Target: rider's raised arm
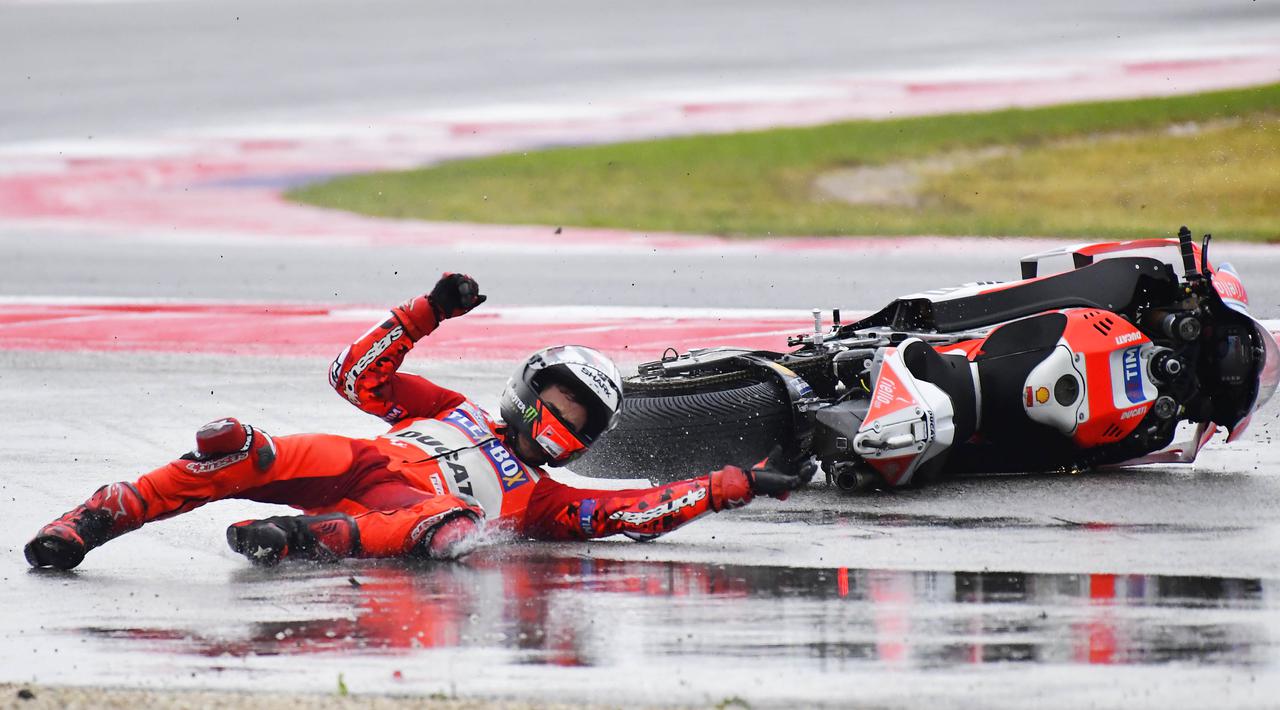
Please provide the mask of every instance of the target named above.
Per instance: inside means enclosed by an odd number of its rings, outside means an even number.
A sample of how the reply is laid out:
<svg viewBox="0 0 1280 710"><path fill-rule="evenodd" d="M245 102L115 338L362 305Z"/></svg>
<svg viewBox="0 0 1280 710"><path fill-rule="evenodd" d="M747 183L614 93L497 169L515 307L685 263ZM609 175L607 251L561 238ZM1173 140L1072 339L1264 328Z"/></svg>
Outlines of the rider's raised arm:
<svg viewBox="0 0 1280 710"><path fill-rule="evenodd" d="M330 384L342 396L363 411L393 422L409 417L430 417L453 408L466 400L460 393L435 384L423 377L397 371L407 354L418 340L432 333L443 319L463 314L484 301L473 279L459 274L446 274L429 295L415 297L392 309L389 318L373 327L339 354L330 369Z"/></svg>

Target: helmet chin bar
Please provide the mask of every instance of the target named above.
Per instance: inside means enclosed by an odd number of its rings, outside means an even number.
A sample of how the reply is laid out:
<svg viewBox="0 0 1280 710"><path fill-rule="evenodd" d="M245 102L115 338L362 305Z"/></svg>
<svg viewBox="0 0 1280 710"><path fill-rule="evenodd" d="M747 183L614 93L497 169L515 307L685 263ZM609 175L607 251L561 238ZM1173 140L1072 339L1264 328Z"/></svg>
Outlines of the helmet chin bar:
<svg viewBox="0 0 1280 710"><path fill-rule="evenodd" d="M520 418L519 426L512 426L511 422L506 423L505 435L517 454L521 453L522 443L527 449L542 454L542 460L525 462L533 465L562 466L584 454L589 446L572 426L559 417L530 386L516 382L504 394L504 410L504 414L509 416L513 413Z"/></svg>
<svg viewBox="0 0 1280 710"><path fill-rule="evenodd" d="M547 455L555 465L561 465L579 456L586 451L588 445L578 436L573 427L558 416L539 396L534 405L538 413L531 425L531 437L534 444Z"/></svg>
<svg viewBox="0 0 1280 710"><path fill-rule="evenodd" d="M551 465L550 459L542 449L531 442L526 444L524 434L508 427L503 430L502 439L504 445L524 463L528 465L537 467ZM530 451L535 452L538 456L531 459L528 455Z"/></svg>

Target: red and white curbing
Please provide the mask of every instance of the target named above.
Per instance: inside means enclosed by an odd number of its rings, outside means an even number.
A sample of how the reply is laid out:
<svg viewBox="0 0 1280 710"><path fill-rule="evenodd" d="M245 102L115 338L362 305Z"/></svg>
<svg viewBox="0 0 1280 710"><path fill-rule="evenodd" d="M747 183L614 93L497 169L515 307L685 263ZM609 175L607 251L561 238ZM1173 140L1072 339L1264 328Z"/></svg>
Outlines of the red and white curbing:
<svg viewBox="0 0 1280 710"><path fill-rule="evenodd" d="M310 304L101 299L8 298L0 300L0 351L129 351L256 356L330 356L388 314L384 308ZM438 334L418 346L419 355L438 360L514 360L547 345L566 343L589 345L627 363L658 359L668 347L683 352L696 347L729 346L786 351L786 336L803 333L812 323L809 312L779 309L691 309L565 306L499 308L487 306L465 317L445 322ZM1265 321L1267 328L1280 334L1280 321ZM863 313L846 312L846 318L859 318Z"/></svg>
<svg viewBox="0 0 1280 710"><path fill-rule="evenodd" d="M130 351L251 356L330 356L388 314L385 308L277 303L193 302L152 300L11 298L0 301L0 351ZM425 341L416 349L431 359L506 360L521 358L537 348L564 343L589 345L627 363L659 358L668 347L682 352L691 348L724 345L784 350L787 337L805 329L807 312L785 310L588 307L532 307L496 308L487 306L465 317L444 323L438 336Z"/></svg>
<svg viewBox="0 0 1280 710"><path fill-rule="evenodd" d="M591 107L514 106L466 112L405 114L336 124L272 126L170 133L151 140L84 140L0 145L0 228L46 229L69 228L108 235L126 231L198 239L211 235L261 239L298 238L449 246L476 250L557 249L567 253L606 250L732 249L769 250L864 248L863 240L795 239L742 242L687 235L644 233L610 229L567 229L558 235L548 228L381 220L291 204L280 196L286 187L334 174L409 167L455 158L531 149L548 144L597 143L662 136L813 124L842 120L1042 105L1069 101L1172 94L1280 81L1280 45L1229 48L1153 61L1123 59L1035 64L1014 71L998 68L927 74L848 77L744 89L696 100L686 97L644 98Z"/></svg>

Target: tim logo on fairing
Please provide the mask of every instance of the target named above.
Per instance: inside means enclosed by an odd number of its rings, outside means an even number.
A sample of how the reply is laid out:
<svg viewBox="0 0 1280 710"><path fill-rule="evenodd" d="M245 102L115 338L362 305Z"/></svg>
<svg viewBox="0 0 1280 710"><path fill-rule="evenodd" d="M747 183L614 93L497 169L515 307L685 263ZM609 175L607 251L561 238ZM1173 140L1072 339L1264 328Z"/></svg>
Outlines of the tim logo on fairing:
<svg viewBox="0 0 1280 710"><path fill-rule="evenodd" d="M1125 350L1122 357L1123 377L1125 393L1131 403L1138 404L1147 401L1144 389L1141 368L1140 347L1132 347Z"/></svg>

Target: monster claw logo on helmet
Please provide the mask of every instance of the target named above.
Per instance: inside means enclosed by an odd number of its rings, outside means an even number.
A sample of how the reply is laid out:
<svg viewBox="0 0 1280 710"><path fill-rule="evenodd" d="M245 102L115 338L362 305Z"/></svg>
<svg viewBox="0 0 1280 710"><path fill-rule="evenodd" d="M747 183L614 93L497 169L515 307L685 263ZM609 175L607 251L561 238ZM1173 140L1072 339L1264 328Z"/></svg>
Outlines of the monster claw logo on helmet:
<svg viewBox="0 0 1280 710"><path fill-rule="evenodd" d="M551 466L561 466L579 457L602 435L616 425L622 404L621 378L615 363L590 347L570 345L547 348L531 355L517 370L507 384L501 397L501 414L509 429L517 436L525 437L546 455ZM580 427L574 427L543 401L540 393L553 384L564 386L587 411L587 421Z"/></svg>

